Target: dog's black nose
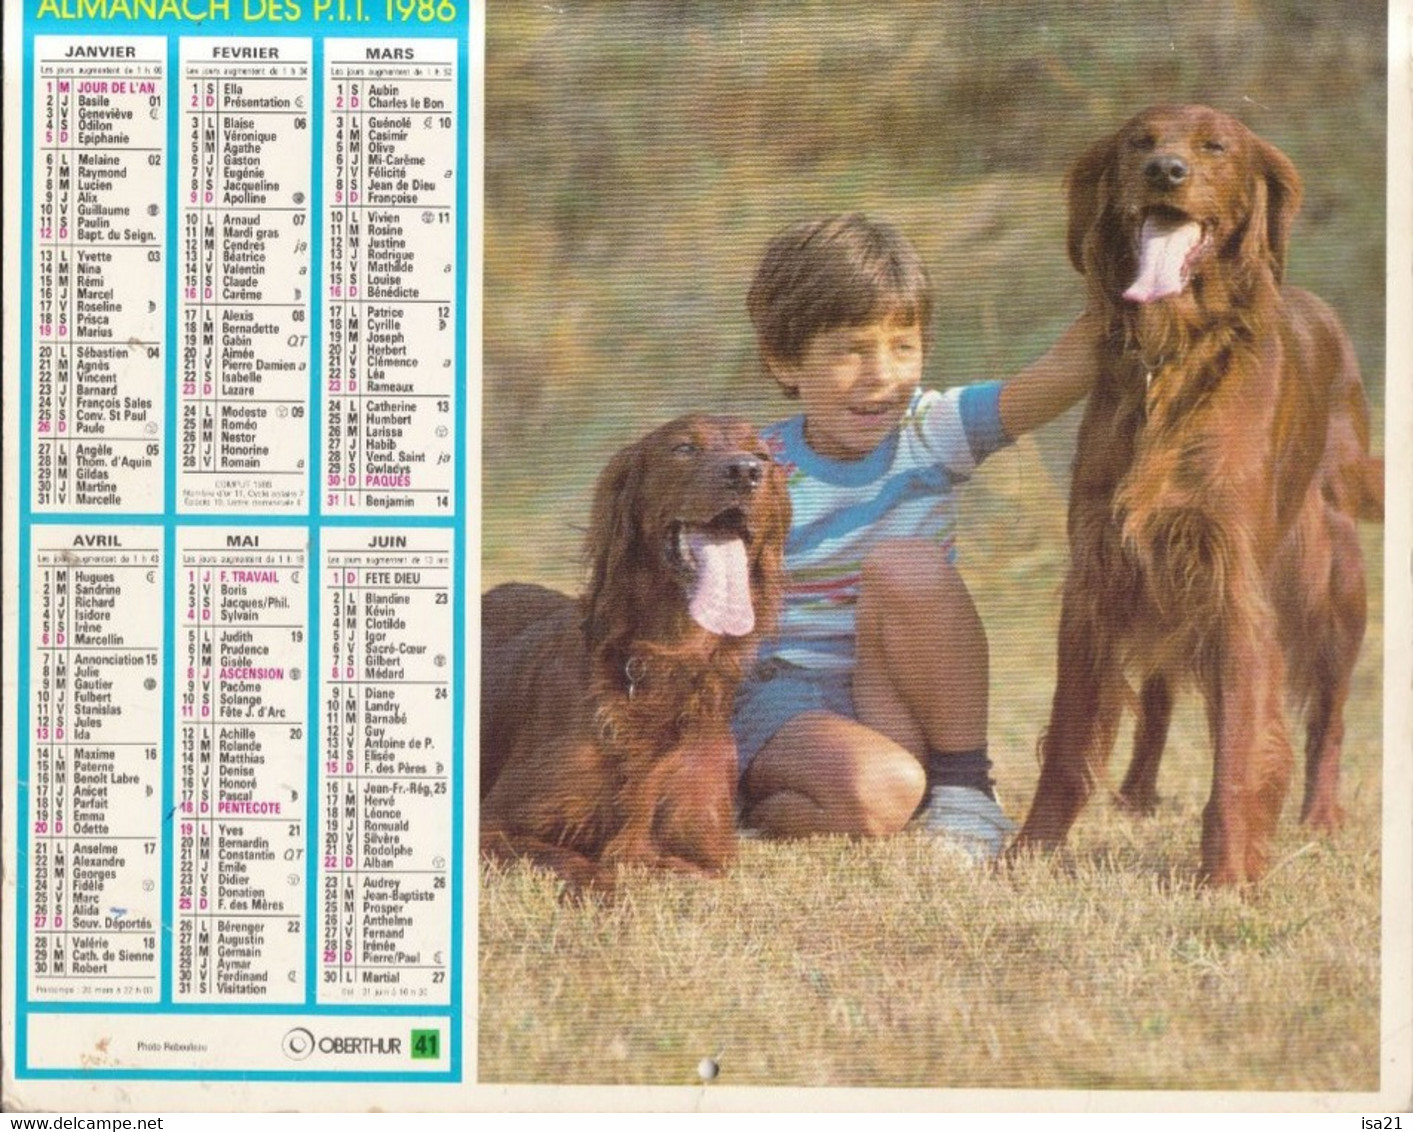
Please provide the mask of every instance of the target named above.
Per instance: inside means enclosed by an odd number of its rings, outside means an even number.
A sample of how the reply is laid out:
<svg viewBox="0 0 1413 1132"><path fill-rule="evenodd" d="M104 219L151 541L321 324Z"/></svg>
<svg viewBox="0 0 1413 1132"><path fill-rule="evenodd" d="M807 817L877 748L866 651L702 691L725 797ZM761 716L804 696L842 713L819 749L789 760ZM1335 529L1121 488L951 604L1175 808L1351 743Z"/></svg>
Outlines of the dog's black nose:
<svg viewBox="0 0 1413 1132"><path fill-rule="evenodd" d="M764 474L764 465L758 458L749 456L731 458L726 467L726 477L728 485L731 489L744 494L752 493L760 483Z"/></svg>
<svg viewBox="0 0 1413 1132"><path fill-rule="evenodd" d="M1189 174L1189 166L1180 157L1165 154L1153 156L1144 167L1144 174L1147 180L1153 187L1163 189L1175 188L1185 182Z"/></svg>

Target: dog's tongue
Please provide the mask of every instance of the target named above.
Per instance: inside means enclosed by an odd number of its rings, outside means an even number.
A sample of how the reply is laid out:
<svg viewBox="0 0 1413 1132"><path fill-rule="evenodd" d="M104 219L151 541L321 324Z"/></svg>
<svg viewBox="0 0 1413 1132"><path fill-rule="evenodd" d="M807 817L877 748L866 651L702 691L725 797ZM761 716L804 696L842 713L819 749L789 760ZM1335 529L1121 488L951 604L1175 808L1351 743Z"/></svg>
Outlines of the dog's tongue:
<svg viewBox="0 0 1413 1132"><path fill-rule="evenodd" d="M751 600L748 560L745 544L739 537L721 537L697 530L688 535L688 541L697 566L697 571L688 599L689 612L693 620L706 631L719 635L745 636L754 629L754 613Z"/></svg>
<svg viewBox="0 0 1413 1132"><path fill-rule="evenodd" d="M1202 234L1200 225L1192 220L1174 221L1151 216L1144 220L1139 243L1139 261L1137 277L1122 297L1133 302L1146 303L1181 293L1185 285L1184 268L1188 258L1200 241Z"/></svg>

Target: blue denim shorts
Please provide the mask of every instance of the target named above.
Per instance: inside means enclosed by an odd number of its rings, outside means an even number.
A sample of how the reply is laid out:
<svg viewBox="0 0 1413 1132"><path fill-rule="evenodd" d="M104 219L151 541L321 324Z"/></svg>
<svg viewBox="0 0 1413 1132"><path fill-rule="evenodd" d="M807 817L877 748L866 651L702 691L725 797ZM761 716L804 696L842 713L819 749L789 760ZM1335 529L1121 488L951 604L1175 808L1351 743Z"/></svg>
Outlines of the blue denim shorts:
<svg viewBox="0 0 1413 1132"><path fill-rule="evenodd" d="M825 712L855 720L851 672L825 671L806 669L779 659L770 659L759 664L740 686L736 695L732 726L737 744L740 770L743 774L764 745L791 719L806 712Z"/></svg>

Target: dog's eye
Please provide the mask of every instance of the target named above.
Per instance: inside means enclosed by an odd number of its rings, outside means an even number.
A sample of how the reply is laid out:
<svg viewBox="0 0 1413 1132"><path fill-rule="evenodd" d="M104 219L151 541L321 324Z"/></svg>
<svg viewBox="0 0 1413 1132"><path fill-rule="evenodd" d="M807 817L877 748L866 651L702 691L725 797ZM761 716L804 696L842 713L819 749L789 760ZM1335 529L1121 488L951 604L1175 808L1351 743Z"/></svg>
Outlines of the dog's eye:
<svg viewBox="0 0 1413 1132"><path fill-rule="evenodd" d="M1152 134L1145 134L1134 137L1131 141L1131 146L1136 150L1143 152L1151 151L1156 146L1156 140Z"/></svg>
<svg viewBox="0 0 1413 1132"><path fill-rule="evenodd" d="M701 453L702 449L696 442L689 441L684 441L674 446L673 451L678 454L687 455L696 455Z"/></svg>
<svg viewBox="0 0 1413 1132"><path fill-rule="evenodd" d="M1227 152L1227 146L1224 142L1215 139L1211 139L1204 142L1202 147L1205 152L1215 155L1220 155Z"/></svg>

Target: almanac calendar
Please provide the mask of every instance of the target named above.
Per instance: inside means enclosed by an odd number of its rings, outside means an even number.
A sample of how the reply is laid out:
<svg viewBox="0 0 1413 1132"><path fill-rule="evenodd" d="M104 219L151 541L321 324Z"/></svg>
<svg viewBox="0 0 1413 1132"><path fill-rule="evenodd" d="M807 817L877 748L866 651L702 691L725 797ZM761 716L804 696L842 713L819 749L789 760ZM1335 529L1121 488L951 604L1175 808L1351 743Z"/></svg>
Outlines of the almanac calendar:
<svg viewBox="0 0 1413 1132"><path fill-rule="evenodd" d="M14 533L14 753L13 951L13 1081L459 1082L470 1076L464 999L474 858L465 854L468 298L478 295L467 250L475 223L470 144L479 111L479 18L465 0L212 1L27 0L21 22L20 145L19 243L18 354L5 362L11 453L6 482Z"/></svg>

